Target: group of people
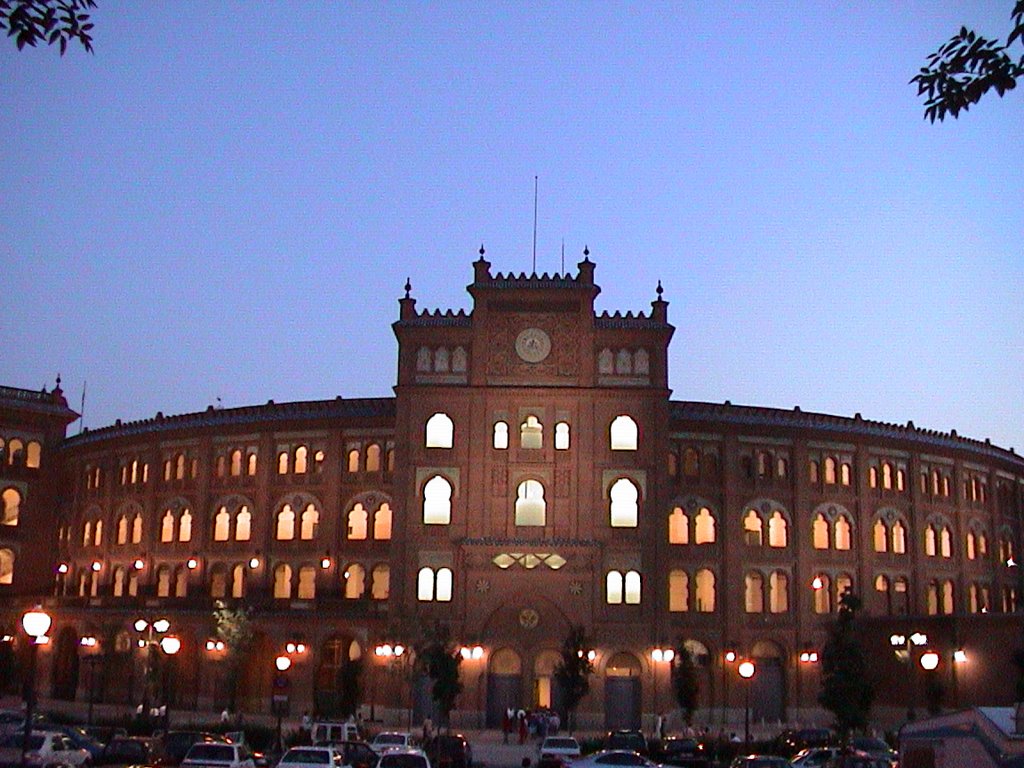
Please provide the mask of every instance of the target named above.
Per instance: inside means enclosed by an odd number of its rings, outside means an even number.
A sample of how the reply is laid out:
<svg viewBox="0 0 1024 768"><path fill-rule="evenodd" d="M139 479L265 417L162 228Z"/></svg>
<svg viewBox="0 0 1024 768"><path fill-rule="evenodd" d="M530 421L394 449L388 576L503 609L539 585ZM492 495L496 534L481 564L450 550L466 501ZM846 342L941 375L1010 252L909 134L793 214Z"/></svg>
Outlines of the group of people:
<svg viewBox="0 0 1024 768"><path fill-rule="evenodd" d="M560 716L555 711L543 709L527 711L522 709L507 708L503 717L503 742L508 743L510 734L517 735L520 745L524 743L529 736L543 738L557 733L561 726Z"/></svg>

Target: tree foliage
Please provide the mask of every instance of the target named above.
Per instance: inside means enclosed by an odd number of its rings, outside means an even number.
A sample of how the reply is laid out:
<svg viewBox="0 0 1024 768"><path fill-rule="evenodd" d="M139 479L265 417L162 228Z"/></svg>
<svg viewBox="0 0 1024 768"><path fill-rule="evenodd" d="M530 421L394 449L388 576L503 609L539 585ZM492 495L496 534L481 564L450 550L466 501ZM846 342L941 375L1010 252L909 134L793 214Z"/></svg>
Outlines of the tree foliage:
<svg viewBox="0 0 1024 768"><path fill-rule="evenodd" d="M239 672L246 654L251 646L254 635L251 619L247 607L234 607L221 600L216 600L213 614L216 638L225 644L224 662L227 668L227 677L229 685L229 709L236 710L239 682Z"/></svg>
<svg viewBox="0 0 1024 768"><path fill-rule="evenodd" d="M573 626L563 641L560 660L554 670L554 676L562 693L562 701L566 711L566 716L569 732L574 730L575 711L579 704L589 691L589 677L593 672L593 665L588 653L590 644L583 626Z"/></svg>
<svg viewBox="0 0 1024 768"><path fill-rule="evenodd" d="M431 695L437 707L441 725L447 725L450 713L454 706L457 698L463 689L459 669L462 659L461 655L450 638L448 628L443 625L436 625L426 638L417 654L418 661L432 681Z"/></svg>
<svg viewBox="0 0 1024 768"><path fill-rule="evenodd" d="M39 41L50 45L58 43L62 57L70 40L77 40L86 51L93 52L91 32L94 26L86 10L96 7L95 0L0 0L0 29L6 29L8 37L13 37L19 50L26 46L35 47Z"/></svg>
<svg viewBox="0 0 1024 768"><path fill-rule="evenodd" d="M692 655L684 642L680 641L676 650L671 671L671 679L674 695L686 723L690 725L697 706L699 687L694 660Z"/></svg>
<svg viewBox="0 0 1024 768"><path fill-rule="evenodd" d="M829 628L828 639L822 650L822 688L818 698L819 703L834 714L836 730L844 737L852 730L862 730L867 726L869 713L874 697L874 690L866 675L866 663L864 653L856 631L855 622L856 612L861 608L861 600L849 590L841 597L838 617Z"/></svg>
<svg viewBox="0 0 1024 768"><path fill-rule="evenodd" d="M1016 41L1024 42L1024 0L1017 0L1012 13L1013 27L1004 45L997 39L988 39L964 27L927 59L927 65L909 82L918 84L918 96L925 96L925 117L931 121L942 121L947 114L956 119L961 111L966 111L989 91L994 89L1000 96L1016 87L1018 78L1024 77L1024 54L1016 62L1006 52Z"/></svg>
<svg viewBox="0 0 1024 768"><path fill-rule="evenodd" d="M354 716L362 702L362 687L361 678L363 670L363 663L362 658L348 660L337 669L337 676L338 706L339 710L338 714L344 717Z"/></svg>

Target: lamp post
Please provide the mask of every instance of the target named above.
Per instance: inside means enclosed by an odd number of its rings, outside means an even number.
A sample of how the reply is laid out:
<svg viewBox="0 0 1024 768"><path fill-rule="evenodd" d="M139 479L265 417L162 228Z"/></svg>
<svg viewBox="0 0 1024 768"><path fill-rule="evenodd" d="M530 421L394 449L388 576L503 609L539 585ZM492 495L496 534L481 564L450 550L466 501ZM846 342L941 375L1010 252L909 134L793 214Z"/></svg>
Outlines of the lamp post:
<svg viewBox="0 0 1024 768"><path fill-rule="evenodd" d="M30 645L28 673L25 690L26 712L22 745L21 764L24 768L27 764L27 754L32 731L32 723L34 715L37 659L37 650L41 640L45 636L51 625L52 621L50 616L40 609L34 609L25 613L22 618L22 627L30 639Z"/></svg>
<svg viewBox="0 0 1024 768"><path fill-rule="evenodd" d="M658 692L659 673L658 664L662 662L671 663L675 657L675 650L671 648L656 648L651 651L653 686L653 707L655 714L655 738L661 738L663 734L661 732L664 726L659 705Z"/></svg>
<svg viewBox="0 0 1024 768"><path fill-rule="evenodd" d="M100 660L100 656L95 651L98 644L97 638L92 635L86 635L81 638L79 642L80 646L84 649L84 654L82 660L89 672L88 677L88 688L87 692L88 698L87 723L90 727L93 723L93 712L96 695L96 667Z"/></svg>
<svg viewBox="0 0 1024 768"><path fill-rule="evenodd" d="M736 652L730 648L725 651L723 655L722 672L722 725L723 730L727 724L728 688L728 665L734 663L737 658Z"/></svg>
<svg viewBox="0 0 1024 768"><path fill-rule="evenodd" d="M142 713L148 718L151 714L150 705L156 697L156 678L157 674L156 663L156 653L158 649L163 651L166 655L172 656L180 650L181 644L179 639L165 634L170 630L170 622L164 618L149 621L140 618L134 622L134 627L137 632L146 634L144 638L138 641L138 646L146 650L145 667L145 677L143 691ZM164 702L164 716L166 720L166 702Z"/></svg>
<svg viewBox="0 0 1024 768"><path fill-rule="evenodd" d="M404 662L408 657L406 647L399 643L391 643L385 642L375 647L374 654L385 659L389 673L394 671L396 662L403 665L399 669L404 669ZM411 729L411 721L412 717L411 702L408 711L407 727ZM405 681L400 679L400 694ZM405 696L399 696L404 706Z"/></svg>
<svg viewBox="0 0 1024 768"><path fill-rule="evenodd" d="M898 659L903 663L907 663L911 689L910 704L908 708L908 720L913 721L916 717L915 706L917 693L916 688L916 674L913 668L913 648L923 646L928 642L927 635L918 631L908 636L900 634L894 634L890 636L890 642Z"/></svg>
<svg viewBox="0 0 1024 768"><path fill-rule="evenodd" d="M797 703L798 707L802 706L802 689L803 667L809 667L819 661L819 655L817 651L812 648L807 648L800 653L798 658L797 675Z"/></svg>
<svg viewBox="0 0 1024 768"><path fill-rule="evenodd" d="M745 712L744 721L744 744L749 746L750 738L750 682L755 674L756 670L755 664L749 660L745 660L739 664L737 669L738 673L746 682L744 689Z"/></svg>
<svg viewBox="0 0 1024 768"><path fill-rule="evenodd" d="M274 691L271 699L272 711L277 718L276 731L276 743L279 754L283 753L282 730L282 718L289 712L289 682L287 673L292 665L292 660L287 654L281 654L275 658L274 663L276 671L273 686Z"/></svg>

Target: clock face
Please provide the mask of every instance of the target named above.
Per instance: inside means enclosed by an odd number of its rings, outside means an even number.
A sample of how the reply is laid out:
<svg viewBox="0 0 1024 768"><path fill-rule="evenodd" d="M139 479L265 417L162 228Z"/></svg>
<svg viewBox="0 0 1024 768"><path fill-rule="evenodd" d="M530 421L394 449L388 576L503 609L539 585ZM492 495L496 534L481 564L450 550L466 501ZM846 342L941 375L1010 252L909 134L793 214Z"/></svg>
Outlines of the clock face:
<svg viewBox="0 0 1024 768"><path fill-rule="evenodd" d="M527 328L518 335L515 344L516 352L523 361L530 363L538 363L547 358L551 350L551 340L546 332L538 328Z"/></svg>

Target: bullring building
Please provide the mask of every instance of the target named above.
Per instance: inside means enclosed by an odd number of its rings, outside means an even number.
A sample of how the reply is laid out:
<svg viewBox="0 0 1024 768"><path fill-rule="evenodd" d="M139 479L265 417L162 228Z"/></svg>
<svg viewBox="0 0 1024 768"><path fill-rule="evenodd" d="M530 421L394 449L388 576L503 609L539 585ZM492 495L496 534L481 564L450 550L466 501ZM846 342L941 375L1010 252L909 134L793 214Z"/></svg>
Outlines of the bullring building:
<svg viewBox="0 0 1024 768"><path fill-rule="evenodd" d="M926 630L942 654L966 648L973 668L958 670L958 697L1012 698L993 638L1019 635L1020 569L1016 567L1024 493L1024 460L1013 451L951 433L802 411L672 399L667 373L673 329L659 283L649 311L595 312L595 266L586 255L575 274L494 274L482 251L473 268L471 311L420 311L407 283L393 328L398 342L398 375L393 397L269 403L119 423L65 439L64 428L76 417L60 393L0 388L0 590L8 638L0 661L18 652L17 614L30 602L42 602L55 621L40 657L45 697L125 704L142 700L151 637L134 629L136 619L166 618L182 648L163 663L163 696L175 711L221 709L231 696L244 711L269 710L275 655L292 655L288 692L293 710L333 710L349 670L359 667L365 710L378 719L420 719L431 709L427 684L417 673L413 650L428 626L443 625L465 650L455 723L495 726L506 707L559 706L553 672L570 626L585 627L595 671L579 719L591 727L635 726L673 708L668 649L688 648L697 665L703 719L727 718L750 695L757 718L811 718L821 673L815 662L841 595L851 589L864 600L866 639L882 678L900 676L888 642L890 631ZM228 665L212 617L217 601L249 611L253 637L239 669ZM736 658L754 659L758 673L748 684L735 676Z"/></svg>

